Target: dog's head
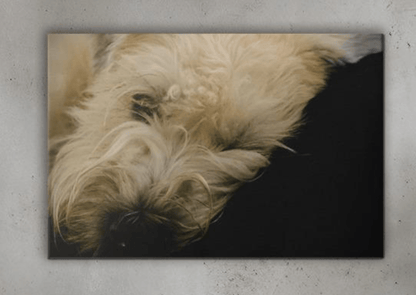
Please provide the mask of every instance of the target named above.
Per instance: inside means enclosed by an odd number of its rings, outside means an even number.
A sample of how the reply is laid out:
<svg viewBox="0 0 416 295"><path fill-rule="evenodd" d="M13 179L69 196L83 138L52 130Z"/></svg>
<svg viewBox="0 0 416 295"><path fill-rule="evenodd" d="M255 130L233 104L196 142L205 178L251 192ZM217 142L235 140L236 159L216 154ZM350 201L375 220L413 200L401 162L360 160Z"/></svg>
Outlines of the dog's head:
<svg viewBox="0 0 416 295"><path fill-rule="evenodd" d="M156 255L173 250L201 237L215 217L221 212L230 196L241 184L254 178L260 169L268 165L268 157L275 146L283 146L282 141L291 134L299 121L304 106L324 84L326 65L324 58L336 60L342 55L339 49L339 39L334 38L329 41L318 36L252 35L129 35L131 36L99 37L89 45L93 77L75 105L67 111L74 131L66 136L51 139L52 166L49 179L50 213L57 231L65 228L67 240L80 243L83 249L90 249L100 254L115 246L125 251L133 244L146 255Z"/></svg>

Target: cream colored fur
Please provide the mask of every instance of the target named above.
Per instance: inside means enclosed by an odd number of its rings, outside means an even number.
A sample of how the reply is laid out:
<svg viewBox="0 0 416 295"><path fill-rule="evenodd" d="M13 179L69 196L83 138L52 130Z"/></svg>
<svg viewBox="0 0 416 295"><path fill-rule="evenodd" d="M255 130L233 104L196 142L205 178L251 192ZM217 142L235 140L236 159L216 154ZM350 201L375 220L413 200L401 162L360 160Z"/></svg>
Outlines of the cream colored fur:
<svg viewBox="0 0 416 295"><path fill-rule="evenodd" d="M103 221L108 212L133 212L146 209L157 220L172 224L178 246L182 246L202 236L215 216L220 213L235 190L245 183L255 178L259 170L269 164L268 157L276 147L287 148L283 141L291 136L300 122L305 105L324 87L330 65L345 62L355 62L369 53L380 51L380 36L328 35L146 35L49 35L49 147L50 151L49 210L56 232L65 227L69 232L64 238L81 244L83 249L98 249L104 232ZM133 114L144 108L156 111L151 114ZM147 98L139 103L132 97L137 94ZM135 102L139 107L134 109Z"/></svg>

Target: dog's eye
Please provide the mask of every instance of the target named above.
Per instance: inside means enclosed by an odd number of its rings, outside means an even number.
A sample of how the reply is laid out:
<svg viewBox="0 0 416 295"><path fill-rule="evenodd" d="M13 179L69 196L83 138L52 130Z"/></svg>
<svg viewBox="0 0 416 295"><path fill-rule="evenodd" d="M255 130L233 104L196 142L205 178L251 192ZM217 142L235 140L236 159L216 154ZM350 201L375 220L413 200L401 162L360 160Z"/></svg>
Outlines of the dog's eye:
<svg viewBox="0 0 416 295"><path fill-rule="evenodd" d="M148 117L152 117L154 115L152 114L157 114L158 108L158 106L154 99L150 96L145 94L136 94L132 96L133 100L132 105L132 114L133 118L137 120L148 124L149 123L147 119Z"/></svg>
<svg viewBox="0 0 416 295"><path fill-rule="evenodd" d="M153 100L151 96L144 94L135 94L131 97L136 101L149 101Z"/></svg>

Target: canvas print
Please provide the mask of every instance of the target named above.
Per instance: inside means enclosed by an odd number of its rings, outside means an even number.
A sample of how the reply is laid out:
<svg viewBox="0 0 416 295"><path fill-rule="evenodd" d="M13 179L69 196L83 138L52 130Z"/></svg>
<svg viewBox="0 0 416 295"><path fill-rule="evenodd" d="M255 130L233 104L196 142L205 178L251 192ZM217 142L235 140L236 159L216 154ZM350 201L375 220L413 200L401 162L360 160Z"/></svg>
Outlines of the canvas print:
<svg viewBox="0 0 416 295"><path fill-rule="evenodd" d="M48 180L49 258L81 257L383 257L383 35L367 34L49 34L48 39L48 123L49 175Z"/></svg>

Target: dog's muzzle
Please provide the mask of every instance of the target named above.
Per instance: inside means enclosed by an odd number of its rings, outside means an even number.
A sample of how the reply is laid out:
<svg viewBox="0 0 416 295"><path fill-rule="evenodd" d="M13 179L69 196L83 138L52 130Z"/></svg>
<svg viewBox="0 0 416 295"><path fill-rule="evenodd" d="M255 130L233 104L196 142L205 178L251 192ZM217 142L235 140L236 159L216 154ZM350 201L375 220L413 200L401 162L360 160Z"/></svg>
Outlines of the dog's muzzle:
<svg viewBox="0 0 416 295"><path fill-rule="evenodd" d="M99 257L111 256L114 257L161 257L168 256L170 252L174 249L175 241L175 235L172 226L163 218L143 209L137 209L137 211L129 212L113 212L106 215L103 227L103 235L98 248L94 253L94 256Z"/></svg>

